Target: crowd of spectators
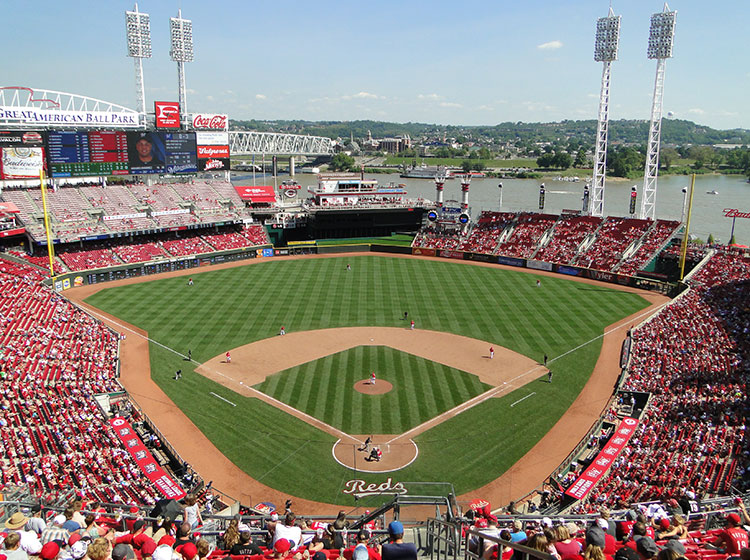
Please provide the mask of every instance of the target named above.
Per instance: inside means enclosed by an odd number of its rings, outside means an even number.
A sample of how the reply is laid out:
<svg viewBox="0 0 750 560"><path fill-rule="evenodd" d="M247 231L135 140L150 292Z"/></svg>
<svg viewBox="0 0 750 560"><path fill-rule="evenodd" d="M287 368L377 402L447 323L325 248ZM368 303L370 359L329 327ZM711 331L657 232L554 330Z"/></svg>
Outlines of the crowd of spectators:
<svg viewBox="0 0 750 560"><path fill-rule="evenodd" d="M521 213L517 217L512 230L504 242L500 243L494 253L519 258L530 258L536 250L543 236L552 226L557 221L558 216L554 215L534 213Z"/></svg>
<svg viewBox="0 0 750 560"><path fill-rule="evenodd" d="M420 230L412 243L413 247L454 250L530 259L551 263L571 265L632 275L646 265L672 237L680 226L678 222L661 220L654 221L610 217L603 221L601 217L542 214L538 213L483 212L474 227L467 229L446 228L439 225L429 224ZM623 255L630 246L637 244L633 254L623 260Z"/></svg>
<svg viewBox="0 0 750 560"><path fill-rule="evenodd" d="M655 224L648 231L635 253L626 260L617 270L620 274L630 275L634 274L648 264L650 260L654 258L655 254L672 238L681 225L679 221L657 220Z"/></svg>
<svg viewBox="0 0 750 560"><path fill-rule="evenodd" d="M123 446L94 400L94 395L122 390L117 380L119 335L59 295L39 284L44 275L35 268L0 259L0 412L0 468L3 484L25 485L35 495L62 495L74 488L87 498L116 503L153 503L157 493Z"/></svg>
<svg viewBox="0 0 750 560"><path fill-rule="evenodd" d="M608 271L613 271L621 260L626 249L634 242L641 238L654 223L650 221L631 218L621 218L609 217L602 224L597 233L596 242L578 256L575 264L587 268Z"/></svg>
<svg viewBox="0 0 750 560"><path fill-rule="evenodd" d="M167 233L144 238L143 242L135 243L125 238L117 238L104 242L89 242L84 250L79 243L55 247L56 254L54 262L56 274L72 271L80 271L111 267L173 257L181 257L209 253L217 251L264 245L270 242L263 225L245 225L239 230L217 232L213 231L208 232L196 230ZM35 265L48 270L48 256L31 256L21 251L12 250L10 253Z"/></svg>
<svg viewBox="0 0 750 560"><path fill-rule="evenodd" d="M688 492L698 496L727 493L732 486L743 490L747 485L750 451L746 431L746 397L750 372L750 254L725 249L717 252L691 279L691 289L672 302L646 323L632 332L631 359L623 389L651 394L649 405L642 417L636 433L605 479L589 498L589 505L602 504L609 505L666 498L679 498Z"/></svg>
<svg viewBox="0 0 750 560"><path fill-rule="evenodd" d="M535 260L560 264L569 264L574 260L583 241L595 232L602 222L602 218L593 216L561 216L555 225L552 235L547 243L534 256Z"/></svg>

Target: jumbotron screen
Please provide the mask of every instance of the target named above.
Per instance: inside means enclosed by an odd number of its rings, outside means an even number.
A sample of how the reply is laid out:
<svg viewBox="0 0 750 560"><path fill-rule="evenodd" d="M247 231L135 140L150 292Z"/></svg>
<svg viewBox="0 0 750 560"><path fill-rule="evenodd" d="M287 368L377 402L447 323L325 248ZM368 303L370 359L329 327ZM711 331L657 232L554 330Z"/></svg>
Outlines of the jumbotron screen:
<svg viewBox="0 0 750 560"><path fill-rule="evenodd" d="M128 153L126 132L118 131L49 131L47 140L50 177L67 177L99 175L129 175Z"/></svg>

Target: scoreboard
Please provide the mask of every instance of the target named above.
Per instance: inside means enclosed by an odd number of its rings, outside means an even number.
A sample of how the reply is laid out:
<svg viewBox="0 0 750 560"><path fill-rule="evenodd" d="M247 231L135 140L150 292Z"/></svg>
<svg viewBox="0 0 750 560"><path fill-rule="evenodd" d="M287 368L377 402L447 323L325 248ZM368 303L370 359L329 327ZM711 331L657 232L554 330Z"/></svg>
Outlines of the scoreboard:
<svg viewBox="0 0 750 560"><path fill-rule="evenodd" d="M51 177L63 177L101 175L129 175L127 143L126 133L121 131L50 131L47 138L49 165Z"/></svg>

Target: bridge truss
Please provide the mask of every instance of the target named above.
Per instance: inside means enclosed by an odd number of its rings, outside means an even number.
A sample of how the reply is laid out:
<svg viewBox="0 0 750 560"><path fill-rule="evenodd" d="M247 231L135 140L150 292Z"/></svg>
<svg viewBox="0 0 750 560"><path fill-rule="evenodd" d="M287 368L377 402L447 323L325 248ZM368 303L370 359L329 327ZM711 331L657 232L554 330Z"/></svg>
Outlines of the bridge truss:
<svg viewBox="0 0 750 560"><path fill-rule="evenodd" d="M229 140L230 154L235 155L293 155L326 155L333 154L333 142L330 138L277 133L240 131L229 131Z"/></svg>

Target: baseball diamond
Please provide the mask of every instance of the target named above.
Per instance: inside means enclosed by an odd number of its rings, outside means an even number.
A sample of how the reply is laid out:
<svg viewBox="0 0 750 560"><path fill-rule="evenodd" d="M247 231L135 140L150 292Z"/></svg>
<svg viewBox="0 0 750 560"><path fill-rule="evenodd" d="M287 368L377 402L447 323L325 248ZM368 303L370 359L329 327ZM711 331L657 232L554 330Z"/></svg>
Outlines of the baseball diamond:
<svg viewBox="0 0 750 560"><path fill-rule="evenodd" d="M391 443L389 453L414 454L412 439L419 449L418 457L396 474L406 480L451 481L462 494L480 491L503 499L518 490L519 474L512 485L497 478L532 449L550 461L547 471L524 483L530 490L559 463L605 406L617 371L617 352L628 325L646 314L642 308L667 301L663 296L549 275L540 291L529 273L482 265L417 258L345 255L355 265L350 273L341 267L341 258L287 258L253 262L250 266L221 266L200 274L190 271L195 284L188 289L178 272L151 279L129 279L102 289L82 288L72 294L116 317L121 329L125 320L152 341L148 345L133 334L124 341L122 352L123 384L174 444L205 477L216 480L237 478L236 468L243 470L242 483L226 481L236 496L290 494L318 502L341 505L353 499L341 492L352 475L351 465L334 460L331 449L341 437L304 412L271 404L253 387L269 375L297 365L344 350L325 351L325 338L318 334L311 344L298 344L294 335L326 328L337 338L349 328L398 330L398 339L436 336L435 342L419 341L420 350L397 349L468 372L509 366L506 356L519 356L527 363L515 371L527 374L523 382L490 382L497 394L424 426L424 430ZM330 386L323 397L330 408L346 402L343 392L354 393L353 382L365 378L371 368L387 379L387 364L368 362L351 381ZM565 429L566 436L550 446L545 437L569 407L579 427ZM230 349L234 360L222 365L236 383L232 390L205 373ZM459 349L449 361L438 356L438 352L450 353L453 345L439 342L446 333L475 341L476 350ZM421 395L416 391L409 393L395 385L400 414L407 414ZM183 348L191 348L195 369L176 382L171 376L176 364L184 366ZM584 387L595 366L603 373L590 379L598 388L594 404ZM555 368L555 383L546 383L546 369L540 363L544 354L550 355L549 368ZM223 458L204 461L204 445L216 445ZM598 360L606 327L620 321L607 331L619 340L605 343L605 356ZM261 343L271 346L241 359L243 349ZM361 424L363 408L350 407L345 414ZM402 318L406 308L419 326L412 332ZM148 365L128 350L131 343L149 356ZM369 483L381 481L378 474L362 474ZM211 392L237 404L235 408L210 395ZM286 325L287 336L277 336L279 324ZM533 392L533 396L510 408L510 404ZM490 361L487 350L492 344L497 353ZM586 399L585 412L580 409L580 397ZM373 344L364 340L349 347Z"/></svg>

